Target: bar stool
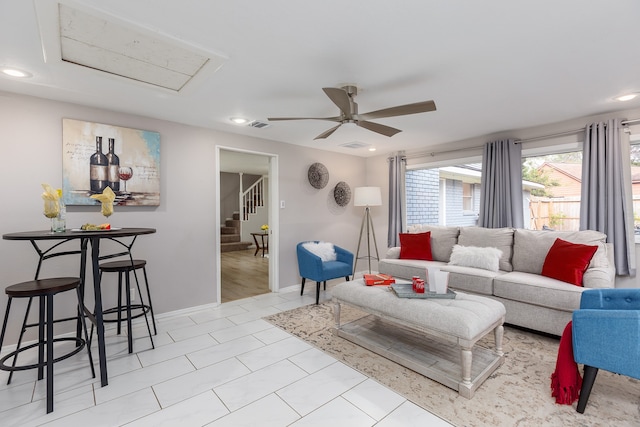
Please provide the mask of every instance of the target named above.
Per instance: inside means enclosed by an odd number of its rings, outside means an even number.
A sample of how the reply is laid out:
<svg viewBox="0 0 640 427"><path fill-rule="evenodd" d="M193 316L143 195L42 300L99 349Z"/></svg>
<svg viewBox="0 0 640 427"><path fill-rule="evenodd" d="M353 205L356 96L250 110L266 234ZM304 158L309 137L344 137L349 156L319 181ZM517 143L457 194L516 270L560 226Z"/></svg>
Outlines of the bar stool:
<svg viewBox="0 0 640 427"><path fill-rule="evenodd" d="M122 321L126 321L127 325L128 343L128 352L133 353L132 320L140 317L144 315L152 347L155 348L147 314L149 313L151 317L154 331L153 335L157 334L156 326L151 299L150 292L146 270L146 260L130 259L107 262L100 264L100 277L104 273L114 272L118 273L118 301L117 306L103 310L103 314L117 314L117 319L104 319L104 322L117 322L117 334L121 334L121 325ZM130 274L133 273L138 293L140 300L140 304L132 304L130 290ZM145 303L136 272L137 269L142 269L144 277L148 304ZM125 304L123 305L122 298L123 292L125 296ZM126 278L123 284L123 276ZM134 310L139 312L133 314Z"/></svg>
<svg viewBox="0 0 640 427"><path fill-rule="evenodd" d="M16 349L0 359L0 370L10 371L8 385L11 381L13 372L38 368L38 380L43 379L44 369L46 365L46 399L47 413L53 412L53 364L66 359L78 353L86 346L93 379L95 374L84 313L80 287L81 279L73 277L60 277L28 281L9 286L4 290L8 296L8 301L0 338L0 349L4 341L11 306L13 298L29 298L26 311ZM53 299L54 295L75 289L78 302L77 317L54 320L54 314ZM84 332L84 339L79 336L75 337L62 337L54 338L54 323L70 320L76 320L81 325ZM38 362L27 365L17 365L17 358L20 353L38 346ZM61 356L54 357L54 342L73 341L77 345L74 349ZM38 342L21 347L23 337L27 328L38 326ZM39 318L37 323L28 324L27 322L32 302L35 297L39 297ZM10 366L5 363L10 358L14 358Z"/></svg>

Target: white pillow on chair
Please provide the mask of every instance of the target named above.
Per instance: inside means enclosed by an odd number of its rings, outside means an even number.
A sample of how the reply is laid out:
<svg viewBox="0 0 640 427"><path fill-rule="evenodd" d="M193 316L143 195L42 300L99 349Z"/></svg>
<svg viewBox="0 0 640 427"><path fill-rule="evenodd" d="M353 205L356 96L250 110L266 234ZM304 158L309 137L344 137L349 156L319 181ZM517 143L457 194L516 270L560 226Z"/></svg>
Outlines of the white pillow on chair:
<svg viewBox="0 0 640 427"><path fill-rule="evenodd" d="M337 261L337 255L335 251L333 243L323 242L307 242L302 245L306 250L321 258L323 262L330 261Z"/></svg>

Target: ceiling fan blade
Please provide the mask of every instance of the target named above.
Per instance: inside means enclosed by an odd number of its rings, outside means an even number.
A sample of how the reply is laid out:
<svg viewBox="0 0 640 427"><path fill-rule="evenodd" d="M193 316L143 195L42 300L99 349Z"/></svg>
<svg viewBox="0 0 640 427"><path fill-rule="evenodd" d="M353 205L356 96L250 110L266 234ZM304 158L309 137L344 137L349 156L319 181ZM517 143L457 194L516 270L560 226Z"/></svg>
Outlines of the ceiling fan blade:
<svg viewBox="0 0 640 427"><path fill-rule="evenodd" d="M323 88L323 91L342 112L349 120L351 118L353 113L352 108L352 100L346 90L341 88Z"/></svg>
<svg viewBox="0 0 640 427"><path fill-rule="evenodd" d="M326 117L322 118L318 117L278 117L274 118L267 118L267 120L272 121L298 120L321 120L338 122L341 121L341 117Z"/></svg>
<svg viewBox="0 0 640 427"><path fill-rule="evenodd" d="M362 120L366 120L405 115L428 112L436 110L436 106L433 100L403 105L374 111L367 113L361 114L357 117Z"/></svg>
<svg viewBox="0 0 640 427"><path fill-rule="evenodd" d="M390 137L402 131L401 130L391 127L372 122L360 120L355 123L359 126L380 134Z"/></svg>
<svg viewBox="0 0 640 427"><path fill-rule="evenodd" d="M338 124L338 125L322 133L316 137L315 136L314 140L327 138L329 136L337 130L341 125L342 124Z"/></svg>

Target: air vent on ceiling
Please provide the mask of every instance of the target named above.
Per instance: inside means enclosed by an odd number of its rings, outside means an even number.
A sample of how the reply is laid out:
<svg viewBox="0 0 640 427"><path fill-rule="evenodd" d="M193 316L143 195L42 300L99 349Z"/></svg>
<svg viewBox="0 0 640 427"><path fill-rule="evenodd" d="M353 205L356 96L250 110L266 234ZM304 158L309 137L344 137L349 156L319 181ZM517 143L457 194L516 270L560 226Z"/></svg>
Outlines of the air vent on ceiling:
<svg viewBox="0 0 640 427"><path fill-rule="evenodd" d="M260 121L255 120L251 122L246 126L262 129L263 128L269 127L271 125L269 124L264 122L260 122Z"/></svg>
<svg viewBox="0 0 640 427"><path fill-rule="evenodd" d="M368 147L372 144L363 143L363 142L354 141L349 143L341 144L339 145L342 147L354 149L365 148L363 147Z"/></svg>
<svg viewBox="0 0 640 427"><path fill-rule="evenodd" d="M75 8L66 2L58 2L57 15L59 34L54 36L50 33L42 36L46 51L47 44L51 45L49 38L55 37L60 44L58 51L62 61L179 92L189 82L206 68L216 70L223 64L225 58L193 47L167 36L135 26L95 10ZM43 1L38 3L41 7L45 8ZM51 27L41 22L41 27Z"/></svg>

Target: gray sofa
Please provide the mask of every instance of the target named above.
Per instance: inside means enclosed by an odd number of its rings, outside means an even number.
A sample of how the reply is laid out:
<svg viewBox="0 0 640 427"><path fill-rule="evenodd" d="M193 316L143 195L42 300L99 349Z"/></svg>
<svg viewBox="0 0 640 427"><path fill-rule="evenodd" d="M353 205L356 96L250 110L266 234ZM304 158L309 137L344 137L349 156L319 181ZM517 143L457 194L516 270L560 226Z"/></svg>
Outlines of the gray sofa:
<svg viewBox="0 0 640 427"><path fill-rule="evenodd" d="M436 267L449 272L449 287L455 290L489 297L504 303L506 310L506 323L560 336L571 317L573 311L579 308L581 293L586 288L614 288L615 274L612 245L606 242L606 236L599 232L589 230L574 232L540 231L506 228L493 229L477 227L446 227L426 225L409 227L409 233L431 232L431 246L433 261L399 259L400 247L389 249L385 258L379 261L379 272L406 279L418 276L426 280L426 267ZM541 275L546 256L557 237L570 242L599 246L584 274L582 287ZM495 247L502 251L498 271L450 264L452 252L455 245L486 248Z"/></svg>

